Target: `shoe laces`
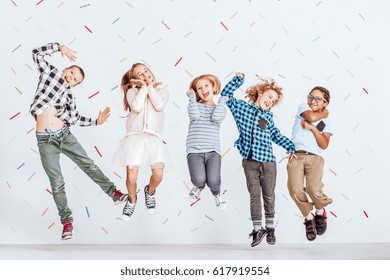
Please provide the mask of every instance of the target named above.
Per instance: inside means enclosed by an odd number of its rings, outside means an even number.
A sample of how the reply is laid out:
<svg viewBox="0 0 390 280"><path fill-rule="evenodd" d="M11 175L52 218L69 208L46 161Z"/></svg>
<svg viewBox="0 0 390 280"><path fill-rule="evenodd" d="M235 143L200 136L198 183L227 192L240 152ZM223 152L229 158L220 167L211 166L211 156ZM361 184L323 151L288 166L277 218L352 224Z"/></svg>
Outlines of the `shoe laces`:
<svg viewBox="0 0 390 280"><path fill-rule="evenodd" d="M135 205L132 205L130 201L128 200L125 205L125 206L123 210L123 214L130 216L131 215L134 213Z"/></svg>
<svg viewBox="0 0 390 280"><path fill-rule="evenodd" d="M68 230L71 228L72 224L72 222L68 221L64 223L63 233L64 232L70 231Z"/></svg>
<svg viewBox="0 0 390 280"><path fill-rule="evenodd" d="M147 192L146 195L146 207L149 208L154 208L156 204L156 201L154 196L150 195Z"/></svg>

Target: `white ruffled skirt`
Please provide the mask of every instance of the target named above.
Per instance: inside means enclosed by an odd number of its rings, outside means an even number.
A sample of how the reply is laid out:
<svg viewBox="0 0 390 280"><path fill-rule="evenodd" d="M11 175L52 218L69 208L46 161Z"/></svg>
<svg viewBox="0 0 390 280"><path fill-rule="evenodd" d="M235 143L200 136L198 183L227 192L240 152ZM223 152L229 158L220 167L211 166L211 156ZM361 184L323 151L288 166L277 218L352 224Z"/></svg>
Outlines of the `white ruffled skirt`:
<svg viewBox="0 0 390 280"><path fill-rule="evenodd" d="M162 167L166 166L167 157L164 146L165 144L161 138L157 135L145 132L139 133L126 135L120 142L119 146L114 154L112 162L117 165L122 166L127 166L136 168L141 167Z"/></svg>

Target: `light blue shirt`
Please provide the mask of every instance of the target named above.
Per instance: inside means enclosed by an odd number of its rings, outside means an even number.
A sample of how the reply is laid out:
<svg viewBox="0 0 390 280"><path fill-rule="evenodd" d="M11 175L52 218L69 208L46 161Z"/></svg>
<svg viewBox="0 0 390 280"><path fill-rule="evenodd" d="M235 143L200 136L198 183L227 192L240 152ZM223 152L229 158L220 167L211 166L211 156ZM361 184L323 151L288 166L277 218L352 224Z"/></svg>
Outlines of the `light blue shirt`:
<svg viewBox="0 0 390 280"><path fill-rule="evenodd" d="M295 117L295 121L292 132L292 137L291 139L295 146L296 150L304 150L308 152L320 155L322 149L318 145L313 133L309 130L302 127L301 122L304 118L300 115L304 112L311 109L307 103L304 103L299 106L297 113ZM326 124L322 132L322 133L327 132L332 136L333 134L333 128L331 123L327 117L318 121L311 123L316 126L321 120Z"/></svg>

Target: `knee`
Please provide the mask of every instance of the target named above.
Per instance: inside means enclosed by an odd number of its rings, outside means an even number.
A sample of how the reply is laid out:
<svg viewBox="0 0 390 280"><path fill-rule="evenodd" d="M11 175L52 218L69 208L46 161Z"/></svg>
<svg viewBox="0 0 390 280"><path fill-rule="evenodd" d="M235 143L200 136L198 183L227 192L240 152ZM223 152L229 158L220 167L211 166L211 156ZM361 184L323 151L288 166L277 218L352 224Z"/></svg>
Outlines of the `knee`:
<svg viewBox="0 0 390 280"><path fill-rule="evenodd" d="M205 186L206 182L206 178L205 176L197 175L199 176L195 176L191 177L191 181L193 185L199 188L203 188Z"/></svg>
<svg viewBox="0 0 390 280"><path fill-rule="evenodd" d="M221 178L211 178L209 179L208 177L207 181L207 185L212 189L219 189L221 184Z"/></svg>
<svg viewBox="0 0 390 280"><path fill-rule="evenodd" d="M54 184L51 184L51 188L53 193L56 194L54 193L59 193L64 192L65 186L66 185L62 182L63 183L59 182L55 182Z"/></svg>
<svg viewBox="0 0 390 280"><path fill-rule="evenodd" d="M128 172L127 174L126 181L131 184L136 184L137 180L137 174L135 174Z"/></svg>

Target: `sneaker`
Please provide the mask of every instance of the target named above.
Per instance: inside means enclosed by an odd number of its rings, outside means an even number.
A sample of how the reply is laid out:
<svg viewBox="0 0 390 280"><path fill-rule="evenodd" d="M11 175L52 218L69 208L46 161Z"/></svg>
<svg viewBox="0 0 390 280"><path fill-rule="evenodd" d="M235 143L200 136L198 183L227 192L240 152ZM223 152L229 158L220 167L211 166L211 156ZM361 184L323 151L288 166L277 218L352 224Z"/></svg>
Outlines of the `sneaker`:
<svg viewBox="0 0 390 280"><path fill-rule="evenodd" d="M65 240L67 240L72 239L73 235L73 228L72 221L68 219L65 219L63 226L62 238L60 239Z"/></svg>
<svg viewBox="0 0 390 280"><path fill-rule="evenodd" d="M262 240L266 234L266 230L263 228L261 228L261 229L257 231L253 230L249 235L249 237L253 236L253 242L251 243L251 247L257 246L257 245L261 243Z"/></svg>
<svg viewBox="0 0 390 280"><path fill-rule="evenodd" d="M119 190L115 189L112 195L111 196L112 199L115 205L116 205L126 202L128 198L128 194L124 194Z"/></svg>
<svg viewBox="0 0 390 280"><path fill-rule="evenodd" d="M304 226L305 224L306 232L306 236L309 241L312 241L316 239L317 234L316 230L315 221L314 219L308 220L305 219Z"/></svg>
<svg viewBox="0 0 390 280"><path fill-rule="evenodd" d="M275 232L275 228L267 228L266 231L266 240L269 245L274 245L276 242Z"/></svg>
<svg viewBox="0 0 390 280"><path fill-rule="evenodd" d="M191 190L189 194L189 198L190 202L194 202L199 198L201 193L204 188L199 188L195 186L191 189Z"/></svg>
<svg viewBox="0 0 390 280"><path fill-rule="evenodd" d="M145 197L145 202L147 209L147 213L151 215L156 213L156 202L155 195L156 191L152 191L154 192L151 194L148 193L149 185L148 185L144 187Z"/></svg>
<svg viewBox="0 0 390 280"><path fill-rule="evenodd" d="M216 201L216 206L221 210L225 210L227 205L226 201L224 201L222 195L220 194L216 195L214 195L215 203Z"/></svg>
<svg viewBox="0 0 390 280"><path fill-rule="evenodd" d="M323 215L315 215L315 223L317 234L318 235L322 235L326 232L327 226L327 216L325 208L324 207Z"/></svg>
<svg viewBox="0 0 390 280"><path fill-rule="evenodd" d="M134 203L131 202L131 198L129 196L128 199L124 207L122 215L122 221L126 221L125 222L129 221L134 212L136 204L136 202Z"/></svg>

